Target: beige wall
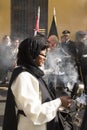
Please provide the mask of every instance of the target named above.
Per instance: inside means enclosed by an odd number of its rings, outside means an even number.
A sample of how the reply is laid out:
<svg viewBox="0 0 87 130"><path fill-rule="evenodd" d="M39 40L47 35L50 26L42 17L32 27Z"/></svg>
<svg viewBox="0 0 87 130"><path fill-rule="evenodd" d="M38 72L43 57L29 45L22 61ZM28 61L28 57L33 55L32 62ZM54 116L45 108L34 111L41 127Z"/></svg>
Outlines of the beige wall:
<svg viewBox="0 0 87 130"><path fill-rule="evenodd" d="M74 37L74 35L76 31L81 30L87 30L87 0L49 0L48 14L49 14L48 22L49 28L52 20L53 10L54 6L56 10L57 28L58 27L59 36L60 36L62 31L66 29L70 30L71 31L71 35L73 39Z"/></svg>
<svg viewBox="0 0 87 130"><path fill-rule="evenodd" d="M74 37L74 33L79 30L87 30L87 0L47 0L49 1L48 12L49 17L48 18L48 28L49 30L52 19L53 13L53 9L55 6L56 12L57 24L59 35L60 36L62 31L65 29L69 29L71 32L71 36ZM11 9L10 4L10 0L0 0L0 39L6 34L10 35L10 7Z"/></svg>
<svg viewBox="0 0 87 130"><path fill-rule="evenodd" d="M2 38L5 34L10 35L10 0L0 0L0 42Z"/></svg>

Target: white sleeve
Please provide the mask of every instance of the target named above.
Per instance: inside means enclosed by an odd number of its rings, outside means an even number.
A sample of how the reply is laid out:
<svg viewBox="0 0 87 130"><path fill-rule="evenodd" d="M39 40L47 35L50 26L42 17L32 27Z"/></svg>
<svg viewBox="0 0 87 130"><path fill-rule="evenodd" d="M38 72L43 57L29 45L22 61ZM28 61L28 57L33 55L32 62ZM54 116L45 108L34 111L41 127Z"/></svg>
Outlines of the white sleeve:
<svg viewBox="0 0 87 130"><path fill-rule="evenodd" d="M19 105L19 108L17 108L23 110L26 116L31 120L32 120L33 123L38 125L51 121L56 115L56 113L61 104L61 102L60 98L58 98L56 99L42 104L41 101L39 91L39 83L37 79L33 76L27 72L22 72L13 83L11 88L14 95L15 96L15 100L17 104L18 107Z"/></svg>

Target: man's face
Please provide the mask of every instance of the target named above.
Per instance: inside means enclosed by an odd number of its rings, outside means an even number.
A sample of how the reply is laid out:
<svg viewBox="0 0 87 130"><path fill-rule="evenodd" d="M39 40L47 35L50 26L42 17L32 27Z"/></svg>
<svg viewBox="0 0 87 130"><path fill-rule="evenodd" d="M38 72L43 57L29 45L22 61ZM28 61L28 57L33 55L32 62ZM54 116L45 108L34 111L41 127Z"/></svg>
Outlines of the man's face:
<svg viewBox="0 0 87 130"><path fill-rule="evenodd" d="M65 39L66 42L69 38L69 35L64 35Z"/></svg>

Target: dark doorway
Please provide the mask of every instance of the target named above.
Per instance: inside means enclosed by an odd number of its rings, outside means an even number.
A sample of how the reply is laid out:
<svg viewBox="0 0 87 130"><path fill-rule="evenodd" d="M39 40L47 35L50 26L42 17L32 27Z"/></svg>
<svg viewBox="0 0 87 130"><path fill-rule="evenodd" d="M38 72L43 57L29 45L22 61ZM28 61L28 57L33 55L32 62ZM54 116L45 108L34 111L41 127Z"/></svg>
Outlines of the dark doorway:
<svg viewBox="0 0 87 130"><path fill-rule="evenodd" d="M40 6L40 28L41 30L45 30L45 34L47 35L48 19L48 0L11 0L11 35L12 37L16 37L22 39L26 38L27 37L32 36L34 33L34 31L36 19L37 14L38 6Z"/></svg>

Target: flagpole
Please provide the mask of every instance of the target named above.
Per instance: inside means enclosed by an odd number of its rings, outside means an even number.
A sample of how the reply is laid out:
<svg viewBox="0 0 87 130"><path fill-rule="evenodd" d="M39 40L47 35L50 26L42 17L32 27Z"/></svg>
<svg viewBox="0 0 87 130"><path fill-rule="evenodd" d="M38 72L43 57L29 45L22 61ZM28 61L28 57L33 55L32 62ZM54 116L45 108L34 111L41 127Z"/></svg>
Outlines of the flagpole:
<svg viewBox="0 0 87 130"><path fill-rule="evenodd" d="M40 5L38 8L38 26L39 28L40 16Z"/></svg>
<svg viewBox="0 0 87 130"><path fill-rule="evenodd" d="M53 13L56 25L57 28L57 22L56 17L56 13L55 6L53 12Z"/></svg>

